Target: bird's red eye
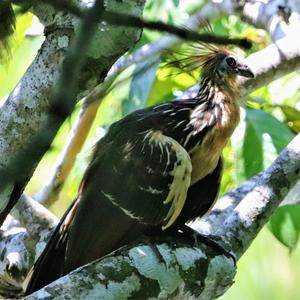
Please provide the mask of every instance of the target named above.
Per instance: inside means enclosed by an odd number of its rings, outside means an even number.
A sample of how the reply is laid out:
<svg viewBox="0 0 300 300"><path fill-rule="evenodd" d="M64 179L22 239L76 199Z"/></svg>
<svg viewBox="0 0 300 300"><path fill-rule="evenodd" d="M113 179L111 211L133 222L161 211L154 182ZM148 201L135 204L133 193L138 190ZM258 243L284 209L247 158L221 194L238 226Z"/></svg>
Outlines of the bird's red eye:
<svg viewBox="0 0 300 300"><path fill-rule="evenodd" d="M236 65L236 60L232 57L228 57L226 60L226 61L228 65L228 66L233 67L237 66Z"/></svg>

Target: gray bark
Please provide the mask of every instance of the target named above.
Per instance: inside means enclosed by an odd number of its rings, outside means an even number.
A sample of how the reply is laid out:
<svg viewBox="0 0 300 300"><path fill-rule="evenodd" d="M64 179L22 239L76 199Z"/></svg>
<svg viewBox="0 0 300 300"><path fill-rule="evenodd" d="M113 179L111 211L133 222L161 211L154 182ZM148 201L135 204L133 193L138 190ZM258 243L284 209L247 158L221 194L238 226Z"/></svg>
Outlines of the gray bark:
<svg viewBox="0 0 300 300"><path fill-rule="evenodd" d="M130 249L122 249L107 257L76 270L68 275L61 278L41 290L26 297L25 299L103 299L147 299L151 298L158 299L210 299L221 295L231 286L235 273L234 260L215 252L201 243L195 243L194 247L174 239L173 241L156 244L164 262L160 262L150 246L143 244L138 244Z"/></svg>
<svg viewBox="0 0 300 300"><path fill-rule="evenodd" d="M58 219L53 215L44 207L33 200L23 195L12 212L13 216L19 221L18 225L4 231L0 231L1 240L0 245L0 255L1 259L0 268L0 294L11 297L16 297L22 293L22 284L29 270L40 253L41 253L50 237L52 229L57 225Z"/></svg>

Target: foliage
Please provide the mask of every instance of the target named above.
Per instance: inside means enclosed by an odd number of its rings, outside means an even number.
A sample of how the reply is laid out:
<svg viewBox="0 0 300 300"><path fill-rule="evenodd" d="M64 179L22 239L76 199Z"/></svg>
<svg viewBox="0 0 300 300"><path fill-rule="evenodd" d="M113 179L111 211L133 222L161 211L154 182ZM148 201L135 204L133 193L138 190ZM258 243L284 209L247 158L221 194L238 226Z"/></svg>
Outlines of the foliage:
<svg viewBox="0 0 300 300"><path fill-rule="evenodd" d="M18 17L16 25L17 29L10 42L10 58L4 64L0 65L0 100L5 97L6 97L23 75L29 65L34 58L41 44L44 39L42 36L37 36L29 35L27 31L32 25L34 18L32 14L28 13Z"/></svg>
<svg viewBox="0 0 300 300"><path fill-rule="evenodd" d="M295 248L299 239L300 219L299 217L300 213L300 205L287 205L284 207L279 207L276 212L273 216L270 222L270 228L275 236L286 246L291 250Z"/></svg>
<svg viewBox="0 0 300 300"><path fill-rule="evenodd" d="M299 73L292 73L278 80L267 87L263 87L245 99L242 109L242 120L235 133L231 142L224 151L225 159L225 170L222 182L221 193L225 193L264 169L270 164L288 143L296 133L300 132L300 112L299 89L300 77ZM68 179L60 196L60 201L51 208L60 216L67 205L75 195L82 174L88 160L88 156L97 138L108 125L134 110L170 100L195 83L195 79L188 74L178 74L174 76L169 68L159 64L160 58L154 56L131 67L118 77L115 87L105 98L98 113L97 120L92 129L82 154L78 157L74 169ZM30 37L23 34L31 25L34 17L28 13L17 18L17 29L12 41L11 58L5 65L0 66L0 99L5 98L19 80L34 57L43 40L41 36ZM280 207L274 215L268 227L277 239L291 250L295 249L299 238L300 226L299 216L300 212L300 205ZM188 15L183 10L192 11L197 6L202 5L204 1L191 1L191 5L187 6L186 2L181 0L166 0L158 2L153 0L147 2L145 17L178 24L183 22ZM256 51L262 48L270 42L269 37L263 31L255 29L235 17L220 17L211 22L215 32L221 35L230 35L253 38L257 42L251 51ZM62 127L54 142L52 147L38 167L26 191L31 194L37 192L45 182L47 176L57 156L61 150L78 111L78 108L72 116ZM137 48L158 37L159 33L146 31L136 47ZM268 250L263 249L265 258Z"/></svg>

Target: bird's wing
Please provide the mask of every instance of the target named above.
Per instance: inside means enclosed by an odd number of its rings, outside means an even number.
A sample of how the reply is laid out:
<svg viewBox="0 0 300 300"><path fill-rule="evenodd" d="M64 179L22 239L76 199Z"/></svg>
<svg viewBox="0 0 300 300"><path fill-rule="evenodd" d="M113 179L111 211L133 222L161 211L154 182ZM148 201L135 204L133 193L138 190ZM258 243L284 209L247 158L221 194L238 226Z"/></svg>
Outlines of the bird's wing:
<svg viewBox="0 0 300 300"><path fill-rule="evenodd" d="M82 189L84 199L84 190L93 188L88 186L95 183L98 188L96 193L101 194L113 204L118 207L128 216L137 220L142 223L153 225L160 225L164 229L170 227L174 222L180 213L185 202L188 189L190 185L192 167L190 157L184 148L176 141L172 138L165 135L160 131L156 130L146 130L130 137L125 136L121 133L115 137L108 150L102 142L102 147L98 147L94 156L95 157L89 168L84 179L84 185ZM102 151L106 151L104 156ZM92 175L95 179L91 179Z"/></svg>
<svg viewBox="0 0 300 300"><path fill-rule="evenodd" d="M149 130L132 134L127 126L123 132L122 127L115 127L117 134L111 131L98 144L93 158L83 179L79 195L80 201L69 231L66 253L65 273L83 264L103 256L120 247L131 242L153 225L165 229L171 226L180 214L185 202L191 176L191 163L189 155L179 143L158 131Z"/></svg>
<svg viewBox="0 0 300 300"><path fill-rule="evenodd" d="M102 256L135 238L146 225L162 226L163 230L169 227L176 221L184 205L188 189L190 185L192 167L190 157L183 147L173 139L157 131L150 130L125 137L121 128L115 128L120 134L109 134L99 142L90 165L86 172L81 184L77 197L56 228L44 251L36 263L26 293L30 293L45 285L80 265Z"/></svg>

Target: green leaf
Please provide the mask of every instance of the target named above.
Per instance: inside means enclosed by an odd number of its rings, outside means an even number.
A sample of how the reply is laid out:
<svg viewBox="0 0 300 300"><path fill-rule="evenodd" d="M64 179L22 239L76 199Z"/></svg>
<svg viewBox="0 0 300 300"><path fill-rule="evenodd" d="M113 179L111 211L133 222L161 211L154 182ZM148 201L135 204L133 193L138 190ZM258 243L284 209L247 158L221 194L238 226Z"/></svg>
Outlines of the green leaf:
<svg viewBox="0 0 300 300"><path fill-rule="evenodd" d="M244 171L245 175L247 179L251 177L263 169L263 151L261 134L257 131L252 122L248 120L246 130L243 146Z"/></svg>
<svg viewBox="0 0 300 300"><path fill-rule="evenodd" d="M177 0L173 0L173 3L175 7L178 7L179 6L179 2L181 1Z"/></svg>
<svg viewBox="0 0 300 300"><path fill-rule="evenodd" d="M279 107L283 113L286 119L286 122L288 125L294 132L299 133L300 131L300 111L293 107L288 105L280 105L276 106Z"/></svg>
<svg viewBox="0 0 300 300"><path fill-rule="evenodd" d="M156 57L152 57L148 59L141 62L137 64L133 72L128 96L123 102L122 105L123 114L125 115L137 109L144 108L147 101L151 91L154 82L156 77L156 72L160 61Z"/></svg>
<svg viewBox="0 0 300 300"><path fill-rule="evenodd" d="M156 79L154 83L148 100L147 105L155 105L167 101L176 99L175 92L177 91L181 91L186 89L190 87L196 83L195 79L191 75L179 70L175 70L163 64L158 70L156 75Z"/></svg>
<svg viewBox="0 0 300 300"><path fill-rule="evenodd" d="M277 106L281 109L285 116L288 121L296 121L300 120L300 111L293 107L288 105L279 105Z"/></svg>
<svg viewBox="0 0 300 300"><path fill-rule="evenodd" d="M5 64L0 65L0 100L5 97L10 93L17 83L21 78L35 57L37 52L45 38L41 36L29 37L25 35L26 30L27 30L32 26L33 16L30 12L25 14L17 17L16 30L11 38L10 48L11 52L11 57L7 60Z"/></svg>
<svg viewBox="0 0 300 300"><path fill-rule="evenodd" d="M264 169L270 165L281 151L282 151L293 137L293 135L285 124L281 122L270 114L262 110L255 110L247 108L246 111L246 128L243 146L244 173L246 179L251 177Z"/></svg>
<svg viewBox="0 0 300 300"><path fill-rule="evenodd" d="M295 248L299 239L300 229L300 205L287 205L282 207L279 207L273 215L269 223L269 227L272 232L279 241L286 246L291 250Z"/></svg>

